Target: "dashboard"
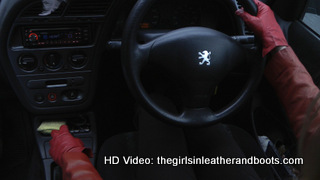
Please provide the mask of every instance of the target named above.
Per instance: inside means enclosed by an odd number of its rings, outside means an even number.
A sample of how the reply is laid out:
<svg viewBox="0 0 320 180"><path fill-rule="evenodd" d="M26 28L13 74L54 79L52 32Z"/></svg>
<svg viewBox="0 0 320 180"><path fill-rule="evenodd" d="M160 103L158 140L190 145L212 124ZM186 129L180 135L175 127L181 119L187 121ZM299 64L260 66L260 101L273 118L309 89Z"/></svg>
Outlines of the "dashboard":
<svg viewBox="0 0 320 180"><path fill-rule="evenodd" d="M181 0L171 1L165 0L156 2L146 15L143 22L141 24L141 29L175 29L192 26L201 26L210 28L218 30L230 35L236 33L234 30L236 29L234 25L233 19L227 6L219 1L212 1L206 0L194 1L190 0L182 1Z"/></svg>
<svg viewBox="0 0 320 180"><path fill-rule="evenodd" d="M94 94L98 77L98 72L104 70L99 66L101 61L110 61L110 57L103 56L108 49L107 43L111 41L117 41L119 45L110 48L120 48L122 33L127 17L135 1L131 0L70 0L62 3L59 8L47 16L39 16L42 11L42 2L38 0L2 0L0 6L0 39L4 39L0 43L0 51L2 55L1 68L5 73L14 91L24 106L33 113L49 113L71 111L75 111L90 107L95 97ZM196 26L202 26L218 30L228 35L244 34L245 32L240 20L234 16L234 12L238 7L237 1L233 0L224 1L220 0L202 0L198 1L190 0L178 0L174 1L166 0L160 0L150 8L140 26L142 32L152 33L165 32L183 27ZM112 59L112 61L120 61L120 59Z"/></svg>

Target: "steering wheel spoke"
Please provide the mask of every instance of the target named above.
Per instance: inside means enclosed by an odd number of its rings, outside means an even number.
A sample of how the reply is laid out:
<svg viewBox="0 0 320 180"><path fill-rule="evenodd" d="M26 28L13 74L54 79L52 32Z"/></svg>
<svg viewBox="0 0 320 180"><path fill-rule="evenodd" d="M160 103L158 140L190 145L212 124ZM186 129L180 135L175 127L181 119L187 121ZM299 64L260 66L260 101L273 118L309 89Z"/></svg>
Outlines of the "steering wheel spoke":
<svg viewBox="0 0 320 180"><path fill-rule="evenodd" d="M136 51L136 55L135 57L139 64L143 67L148 63L149 59L149 54L151 49L154 42L155 41L150 41L150 42L143 44L137 44Z"/></svg>
<svg viewBox="0 0 320 180"><path fill-rule="evenodd" d="M239 35L237 36L231 36L231 38L238 42L242 44L254 44L255 42L255 36L253 35Z"/></svg>
<svg viewBox="0 0 320 180"><path fill-rule="evenodd" d="M205 107L201 108L185 108L180 115L179 118L181 124L185 123L185 121L188 121L189 124L187 125L194 126L200 126L204 124L206 124L214 119L215 120L219 119L219 116L212 111L209 107Z"/></svg>

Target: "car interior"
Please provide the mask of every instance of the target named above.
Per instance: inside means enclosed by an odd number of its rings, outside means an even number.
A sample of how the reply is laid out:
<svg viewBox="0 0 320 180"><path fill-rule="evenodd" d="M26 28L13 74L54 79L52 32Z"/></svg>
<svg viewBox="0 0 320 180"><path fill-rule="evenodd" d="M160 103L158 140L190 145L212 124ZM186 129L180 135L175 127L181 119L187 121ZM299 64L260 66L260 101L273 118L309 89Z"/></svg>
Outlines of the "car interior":
<svg viewBox="0 0 320 180"><path fill-rule="evenodd" d="M236 131L240 129L256 143L263 157L298 157L298 141L293 134L285 112L269 82L263 76L264 67L268 60L261 57L261 44L254 34L235 13L236 9L243 8L254 16L258 11L252 0L84 0L56 0L52 11L45 8L42 0L0 0L0 109L0 160L1 168L0 179L40 179L55 180L62 179L62 171L49 154L51 135L46 130L59 123L67 124L71 134L82 140L86 146L92 149L94 157L90 159L99 172L108 172L102 178L117 176L117 172L129 171L121 179L134 179L131 170L121 166L105 166L102 161L106 155L137 155L138 139L148 137L147 147L157 142L154 137L158 133L170 133L170 128L179 129L190 136L201 133L205 128L225 125ZM319 23L320 5L317 0L260 0L271 7L290 45L313 78L315 84L320 87L320 28ZM299 177L300 165L281 165L262 166L263 171L256 170L261 178L269 177L280 180ZM262 137L266 137L269 144L268 150L264 151L262 147ZM193 149L202 148L195 143L191 145ZM221 142L217 140L214 144L218 147ZM206 142L206 135L200 137ZM251 146L250 142L242 147Z"/></svg>

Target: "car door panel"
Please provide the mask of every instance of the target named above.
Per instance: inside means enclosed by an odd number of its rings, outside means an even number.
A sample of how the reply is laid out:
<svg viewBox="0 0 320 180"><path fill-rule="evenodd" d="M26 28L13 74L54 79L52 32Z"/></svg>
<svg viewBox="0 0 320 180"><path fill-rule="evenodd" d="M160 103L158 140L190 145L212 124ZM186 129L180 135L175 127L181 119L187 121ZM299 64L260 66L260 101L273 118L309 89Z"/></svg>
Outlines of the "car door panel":
<svg viewBox="0 0 320 180"><path fill-rule="evenodd" d="M320 39L318 35L316 34L300 21L295 21L297 22L292 23L288 31L288 37L289 43L292 47L299 58L311 75L316 85L319 86L320 84L320 50L319 52L320 46Z"/></svg>

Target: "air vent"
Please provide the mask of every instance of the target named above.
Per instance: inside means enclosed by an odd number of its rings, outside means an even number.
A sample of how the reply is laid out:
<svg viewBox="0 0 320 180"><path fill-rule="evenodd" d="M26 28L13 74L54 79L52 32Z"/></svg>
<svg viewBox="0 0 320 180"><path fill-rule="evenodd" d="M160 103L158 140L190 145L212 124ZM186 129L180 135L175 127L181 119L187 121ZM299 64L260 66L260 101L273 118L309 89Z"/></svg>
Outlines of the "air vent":
<svg viewBox="0 0 320 180"><path fill-rule="evenodd" d="M43 7L42 2L37 2L33 3L26 8L21 15L21 17L39 17L39 14L43 12ZM66 3L62 2L57 10L56 10L49 15L47 16L61 16L66 5Z"/></svg>
<svg viewBox="0 0 320 180"><path fill-rule="evenodd" d="M101 15L105 15L107 11L110 6L111 2L111 0L73 0L75 1L71 1L65 14L65 16L88 16Z"/></svg>

